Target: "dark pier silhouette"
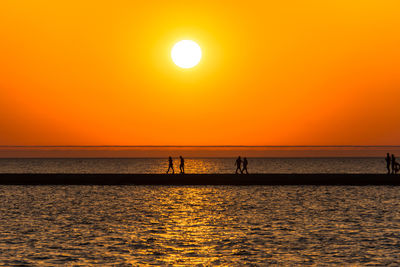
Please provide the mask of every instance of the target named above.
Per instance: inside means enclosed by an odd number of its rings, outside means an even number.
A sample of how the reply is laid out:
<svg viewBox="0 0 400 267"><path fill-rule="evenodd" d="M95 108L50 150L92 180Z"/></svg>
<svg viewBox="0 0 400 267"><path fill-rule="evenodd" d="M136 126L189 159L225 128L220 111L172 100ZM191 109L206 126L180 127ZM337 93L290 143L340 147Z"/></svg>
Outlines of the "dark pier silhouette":
<svg viewBox="0 0 400 267"><path fill-rule="evenodd" d="M400 175L375 174L250 174L246 175L224 174L183 174L177 175L155 174L6 174L0 174L0 184L27 185L127 185L400 185Z"/></svg>

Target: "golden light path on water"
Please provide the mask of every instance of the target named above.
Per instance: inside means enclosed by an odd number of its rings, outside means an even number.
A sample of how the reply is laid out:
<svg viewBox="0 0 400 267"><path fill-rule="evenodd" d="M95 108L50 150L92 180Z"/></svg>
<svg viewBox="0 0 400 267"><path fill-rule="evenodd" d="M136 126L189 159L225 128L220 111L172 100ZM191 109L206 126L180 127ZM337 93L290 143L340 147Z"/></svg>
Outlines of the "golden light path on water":
<svg viewBox="0 0 400 267"><path fill-rule="evenodd" d="M276 264L289 266L304 265L399 265L400 200L397 188L384 186L200 186L0 186L0 263L6 266L25 265L29 266L82 265L132 265L137 266L162 265L211 265L232 266Z"/></svg>
<svg viewBox="0 0 400 267"><path fill-rule="evenodd" d="M176 188L168 188L165 193L166 197L160 198L160 212L164 213L163 219L167 219L167 223L166 233L159 235L166 240L175 240L167 248L178 251L179 257L175 255L170 255L164 258L164 262L171 264L175 263L188 264L203 264L209 262L214 262L219 257L211 257L206 261L200 257L196 257L196 255L207 255L213 248L212 242L217 241L212 239L217 234L213 228L212 225L221 221L221 216L218 212L217 201L209 202L208 193L212 193L212 190L204 195L204 189L198 188L186 188L182 190L176 190ZM204 210L204 206L207 202L207 211ZM208 216L203 216L204 211L208 213Z"/></svg>

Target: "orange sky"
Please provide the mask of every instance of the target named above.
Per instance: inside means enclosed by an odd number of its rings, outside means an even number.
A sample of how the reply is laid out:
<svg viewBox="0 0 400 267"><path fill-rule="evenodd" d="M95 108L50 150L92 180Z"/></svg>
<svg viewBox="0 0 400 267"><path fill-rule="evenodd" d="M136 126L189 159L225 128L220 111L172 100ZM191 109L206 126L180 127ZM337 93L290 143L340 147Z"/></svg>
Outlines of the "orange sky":
<svg viewBox="0 0 400 267"><path fill-rule="evenodd" d="M400 4L399 0L387 1L358 0L312 1L175 1L27 0L1 0L0 8L0 145L270 145L400 145ZM174 65L170 57L170 51L174 43L182 39L192 39L202 47L203 57L201 63L193 69L183 70Z"/></svg>

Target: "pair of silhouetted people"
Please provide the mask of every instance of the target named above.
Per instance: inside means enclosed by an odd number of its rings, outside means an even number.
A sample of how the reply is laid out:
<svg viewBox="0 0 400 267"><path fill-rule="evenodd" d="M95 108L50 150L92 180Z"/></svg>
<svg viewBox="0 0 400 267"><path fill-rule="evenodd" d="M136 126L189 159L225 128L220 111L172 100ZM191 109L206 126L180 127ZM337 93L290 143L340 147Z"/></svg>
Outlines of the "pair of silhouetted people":
<svg viewBox="0 0 400 267"><path fill-rule="evenodd" d="M171 158L170 156L168 160L169 164L167 172L167 175L172 168L172 174L174 174L174 169L172 156ZM180 173L183 174L184 174L184 159L181 155L180 157Z"/></svg>
<svg viewBox="0 0 400 267"><path fill-rule="evenodd" d="M237 175L239 170L242 175L245 171L246 174L248 174L247 165L248 167L248 162L246 157L243 158L243 161L240 156L236 159L235 165L236 167L235 175L236 173ZM242 167L243 164L243 169Z"/></svg>
<svg viewBox="0 0 400 267"><path fill-rule="evenodd" d="M395 174L399 172L400 170L400 164L397 162L394 154L390 155L388 152L387 155L385 158L387 164L387 168L388 174Z"/></svg>

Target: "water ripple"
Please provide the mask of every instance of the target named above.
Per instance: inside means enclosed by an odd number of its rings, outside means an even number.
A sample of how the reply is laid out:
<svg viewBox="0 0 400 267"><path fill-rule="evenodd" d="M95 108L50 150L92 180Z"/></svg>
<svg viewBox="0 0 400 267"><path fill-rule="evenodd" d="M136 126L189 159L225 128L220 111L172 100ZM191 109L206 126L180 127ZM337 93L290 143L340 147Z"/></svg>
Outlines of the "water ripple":
<svg viewBox="0 0 400 267"><path fill-rule="evenodd" d="M289 265L349 265L353 264L368 265L400 265L400 198L397 187L315 186L155 186L0 186L0 265L4 266L17 265L21 266L88 265L227 265L240 266L245 264L260 265L270 264Z"/></svg>

